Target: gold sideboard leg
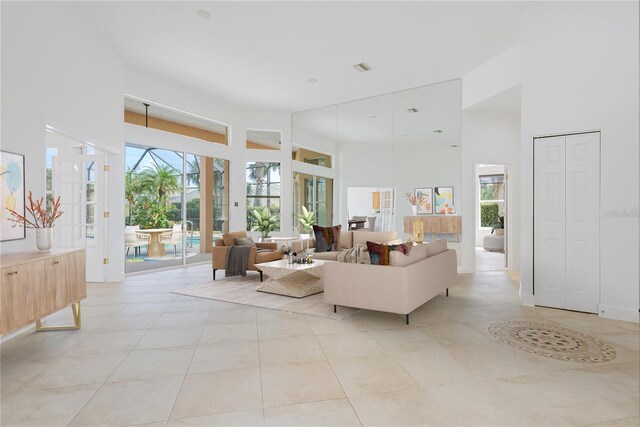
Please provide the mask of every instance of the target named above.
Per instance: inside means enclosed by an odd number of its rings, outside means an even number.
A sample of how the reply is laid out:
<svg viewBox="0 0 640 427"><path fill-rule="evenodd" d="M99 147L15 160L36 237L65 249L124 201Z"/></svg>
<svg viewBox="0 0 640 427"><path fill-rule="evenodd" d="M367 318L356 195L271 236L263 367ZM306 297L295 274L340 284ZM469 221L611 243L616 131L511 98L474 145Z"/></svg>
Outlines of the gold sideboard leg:
<svg viewBox="0 0 640 427"><path fill-rule="evenodd" d="M50 326L42 326L41 319L36 320L36 331L50 331L69 330L73 330L80 329L81 325L81 311L80 302L70 304L74 320L74 325Z"/></svg>

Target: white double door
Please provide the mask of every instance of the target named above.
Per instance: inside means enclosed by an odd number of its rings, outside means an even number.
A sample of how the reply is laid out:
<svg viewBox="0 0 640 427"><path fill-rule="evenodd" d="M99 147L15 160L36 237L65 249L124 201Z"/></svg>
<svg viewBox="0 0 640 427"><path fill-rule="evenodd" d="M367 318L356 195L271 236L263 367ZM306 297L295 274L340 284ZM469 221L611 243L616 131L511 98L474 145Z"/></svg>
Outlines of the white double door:
<svg viewBox="0 0 640 427"><path fill-rule="evenodd" d="M598 312L600 273L599 251L600 237L600 132L587 133L539 138L534 139L534 292L536 305L560 308L593 313Z"/></svg>
<svg viewBox="0 0 640 427"><path fill-rule="evenodd" d="M57 221L54 234L57 248L74 248L83 247L86 251L86 265L87 281L96 282L105 282L106 225L105 208L106 193L105 160L105 154L83 155L75 155L63 154L53 158L52 180L53 184L53 193L55 197L60 196L62 216Z"/></svg>

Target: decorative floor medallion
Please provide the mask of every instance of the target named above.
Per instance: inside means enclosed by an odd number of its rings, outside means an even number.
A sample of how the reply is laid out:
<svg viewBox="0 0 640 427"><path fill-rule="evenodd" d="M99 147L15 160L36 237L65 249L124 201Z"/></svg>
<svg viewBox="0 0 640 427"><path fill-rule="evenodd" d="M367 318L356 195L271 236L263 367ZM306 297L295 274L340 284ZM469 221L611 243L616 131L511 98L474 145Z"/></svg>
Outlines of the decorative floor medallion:
<svg viewBox="0 0 640 427"><path fill-rule="evenodd" d="M526 321L507 321L495 323L489 326L489 332L499 340L515 348L534 354L554 359L590 363L606 362L615 359L616 351L612 346L605 342L583 333L555 325Z"/></svg>

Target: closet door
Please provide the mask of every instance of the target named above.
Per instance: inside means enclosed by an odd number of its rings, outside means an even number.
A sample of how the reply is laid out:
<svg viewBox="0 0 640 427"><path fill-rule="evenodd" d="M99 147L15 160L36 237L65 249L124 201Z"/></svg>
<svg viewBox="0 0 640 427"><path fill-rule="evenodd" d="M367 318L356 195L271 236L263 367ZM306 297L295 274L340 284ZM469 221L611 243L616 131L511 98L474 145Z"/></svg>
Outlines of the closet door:
<svg viewBox="0 0 640 427"><path fill-rule="evenodd" d="M565 156L565 136L538 138L534 140L534 292L536 305L564 308L566 303L565 294Z"/></svg>
<svg viewBox="0 0 640 427"><path fill-rule="evenodd" d="M573 310L596 313L599 296L599 210L600 164L599 157L600 133L587 133L586 134L570 135L566 137L566 301L565 308Z"/></svg>

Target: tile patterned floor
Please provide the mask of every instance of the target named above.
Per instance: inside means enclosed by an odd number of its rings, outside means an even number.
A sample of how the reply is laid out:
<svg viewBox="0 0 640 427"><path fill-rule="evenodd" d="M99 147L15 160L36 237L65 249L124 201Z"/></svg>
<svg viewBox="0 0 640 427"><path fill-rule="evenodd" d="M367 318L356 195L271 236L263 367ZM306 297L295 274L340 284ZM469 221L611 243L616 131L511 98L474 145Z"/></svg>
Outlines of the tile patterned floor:
<svg viewBox="0 0 640 427"><path fill-rule="evenodd" d="M120 283L88 285L89 297L83 304L83 328L78 331L24 334L1 346L1 426L39 425L147 425L151 426L280 425L639 425L640 371L638 324L608 320L591 315L519 305L517 287L503 271L459 276L458 285L450 290L450 297L438 296L411 315L411 326L405 326L403 316L364 311L342 321L305 316L175 295L171 291L210 282L211 268L207 265L131 277ZM512 349L493 338L486 329L498 320L529 320L562 325L608 341L618 351L616 360L596 365L547 359ZM65 311L55 315L50 321L64 321L70 314Z"/></svg>

